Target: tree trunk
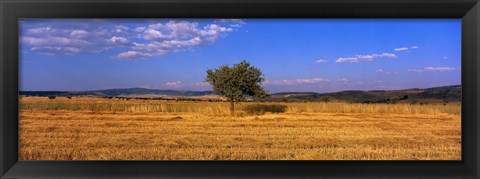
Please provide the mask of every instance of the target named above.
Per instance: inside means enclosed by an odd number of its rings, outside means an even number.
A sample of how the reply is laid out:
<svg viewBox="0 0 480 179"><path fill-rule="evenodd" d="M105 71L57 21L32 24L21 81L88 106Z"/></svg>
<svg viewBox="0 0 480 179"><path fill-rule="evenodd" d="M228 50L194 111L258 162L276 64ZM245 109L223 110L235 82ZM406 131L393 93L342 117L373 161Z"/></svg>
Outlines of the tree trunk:
<svg viewBox="0 0 480 179"><path fill-rule="evenodd" d="M234 100L230 101L230 110L232 117L234 114L234 101L232 101Z"/></svg>

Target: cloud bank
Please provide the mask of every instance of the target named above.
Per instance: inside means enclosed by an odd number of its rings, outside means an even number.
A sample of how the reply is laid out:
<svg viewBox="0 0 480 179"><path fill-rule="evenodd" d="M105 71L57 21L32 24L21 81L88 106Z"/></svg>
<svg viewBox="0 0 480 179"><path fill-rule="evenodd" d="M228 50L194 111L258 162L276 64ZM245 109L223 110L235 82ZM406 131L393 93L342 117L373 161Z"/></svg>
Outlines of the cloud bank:
<svg viewBox="0 0 480 179"><path fill-rule="evenodd" d="M426 67L422 69L409 69L408 71L419 73L430 72L440 72L453 71L457 69L453 67Z"/></svg>
<svg viewBox="0 0 480 179"><path fill-rule="evenodd" d="M412 46L410 47L406 47L394 48L394 51L408 51L412 49L416 49L420 47L416 46Z"/></svg>
<svg viewBox="0 0 480 179"><path fill-rule="evenodd" d="M321 78L304 78L304 79L282 80L271 80L269 79L265 80L263 84L268 85L290 85L307 84L313 84L323 82L330 82L330 80L329 79Z"/></svg>
<svg viewBox="0 0 480 179"><path fill-rule="evenodd" d="M361 55L357 55L354 57L337 58L336 63L354 62L368 61L372 61L376 59L385 58L393 59L398 57L394 54L392 53L380 53L382 54L377 54Z"/></svg>
<svg viewBox="0 0 480 179"><path fill-rule="evenodd" d="M110 58L115 59L142 59L165 55L172 52L177 52L191 49L202 45L215 43L219 39L243 26L246 23L240 19L221 19L219 20L212 20L211 23L202 23L184 20L155 20L133 25L125 25L122 21L104 22L100 20L92 20L70 21L59 23L46 23L50 26L42 27L43 23L38 24L34 23L24 27L20 41L22 46L25 46L31 52L44 55L72 55L92 53L101 53L108 50L112 50L121 51Z"/></svg>

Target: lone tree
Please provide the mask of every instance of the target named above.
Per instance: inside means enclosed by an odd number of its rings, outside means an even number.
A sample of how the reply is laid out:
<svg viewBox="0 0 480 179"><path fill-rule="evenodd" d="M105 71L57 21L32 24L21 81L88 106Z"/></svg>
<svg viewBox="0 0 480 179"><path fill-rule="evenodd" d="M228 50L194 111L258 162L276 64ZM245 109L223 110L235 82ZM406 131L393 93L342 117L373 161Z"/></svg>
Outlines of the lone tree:
<svg viewBox="0 0 480 179"><path fill-rule="evenodd" d="M207 74L206 81L213 86L213 91L218 94L225 96L230 103L230 111L233 116L234 114L234 103L240 101L244 100L246 96L250 96L256 98L264 98L269 94L261 86L261 84L264 80L262 72L257 68L251 66L249 62L244 60L237 64L233 65L233 68L226 65L221 66L217 69L212 70L210 69L207 70Z"/></svg>

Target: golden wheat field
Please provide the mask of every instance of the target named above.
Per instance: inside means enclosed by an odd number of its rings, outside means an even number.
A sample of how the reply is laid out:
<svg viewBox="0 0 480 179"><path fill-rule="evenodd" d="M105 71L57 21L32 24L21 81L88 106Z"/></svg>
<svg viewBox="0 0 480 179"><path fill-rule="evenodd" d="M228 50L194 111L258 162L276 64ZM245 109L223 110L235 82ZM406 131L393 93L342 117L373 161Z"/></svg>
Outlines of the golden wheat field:
<svg viewBox="0 0 480 179"><path fill-rule="evenodd" d="M334 102L278 103L286 106L286 110L282 113L251 114L241 110L252 103L240 103L236 105L236 115L231 117L228 102L202 102L146 100L127 100L81 97L49 99L45 97L21 97L20 102L19 124L20 128L19 160L461 160L461 120L459 103L419 105L415 104L367 104Z"/></svg>

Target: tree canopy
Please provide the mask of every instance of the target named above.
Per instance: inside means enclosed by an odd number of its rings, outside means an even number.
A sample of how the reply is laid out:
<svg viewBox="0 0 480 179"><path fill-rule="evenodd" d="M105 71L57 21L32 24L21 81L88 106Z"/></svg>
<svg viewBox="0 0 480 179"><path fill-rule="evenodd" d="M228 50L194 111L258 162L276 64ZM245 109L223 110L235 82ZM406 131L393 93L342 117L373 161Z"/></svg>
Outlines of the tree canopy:
<svg viewBox="0 0 480 179"><path fill-rule="evenodd" d="M231 108L230 108L232 115L234 112L234 102L243 101L247 95L256 98L263 98L268 95L267 91L262 88L261 85L264 80L261 70L250 65L250 63L244 60L237 64L233 65L233 67L229 67L228 65L223 65L216 69L208 69L207 72L206 82L207 82L213 86L213 91L216 93L226 97L229 102L231 102Z"/></svg>

